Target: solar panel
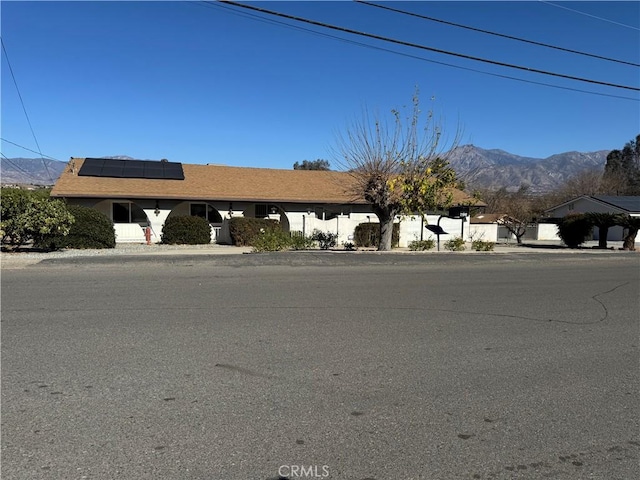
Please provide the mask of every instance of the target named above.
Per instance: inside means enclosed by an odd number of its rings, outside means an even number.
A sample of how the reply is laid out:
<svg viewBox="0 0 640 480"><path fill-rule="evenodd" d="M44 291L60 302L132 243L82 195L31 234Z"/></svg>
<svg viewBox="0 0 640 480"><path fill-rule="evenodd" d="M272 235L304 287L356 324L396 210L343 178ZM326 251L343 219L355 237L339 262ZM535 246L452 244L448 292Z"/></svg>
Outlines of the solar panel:
<svg viewBox="0 0 640 480"><path fill-rule="evenodd" d="M182 165L181 163L175 163L163 162L165 178L170 179L175 179L184 180L184 175Z"/></svg>
<svg viewBox="0 0 640 480"><path fill-rule="evenodd" d="M87 158L84 162L78 174L80 176L100 176L104 162L105 161L101 159L97 159Z"/></svg>
<svg viewBox="0 0 640 480"><path fill-rule="evenodd" d="M140 162L126 162L124 166L122 178L144 178L144 165L140 164Z"/></svg>
<svg viewBox="0 0 640 480"><path fill-rule="evenodd" d="M123 177L124 165L124 160L119 160L107 159L104 163L101 174L102 177L115 177L119 178Z"/></svg>
<svg viewBox="0 0 640 480"><path fill-rule="evenodd" d="M144 170L145 178L150 179L161 179L165 178L164 175L164 170L161 162L144 162Z"/></svg>
<svg viewBox="0 0 640 480"><path fill-rule="evenodd" d="M104 177L119 178L169 179L178 180L184 180L184 174L182 164L178 162L130 160L94 158L86 158L77 175L82 176Z"/></svg>

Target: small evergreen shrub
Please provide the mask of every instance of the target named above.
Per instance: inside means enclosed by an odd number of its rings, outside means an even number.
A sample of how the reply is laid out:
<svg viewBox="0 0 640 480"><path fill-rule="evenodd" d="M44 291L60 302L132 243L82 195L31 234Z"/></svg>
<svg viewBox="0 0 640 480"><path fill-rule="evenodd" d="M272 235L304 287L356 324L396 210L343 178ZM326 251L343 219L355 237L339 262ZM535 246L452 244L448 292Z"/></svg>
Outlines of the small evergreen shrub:
<svg viewBox="0 0 640 480"><path fill-rule="evenodd" d="M352 242L347 242L343 243L344 250L349 251L355 251L356 249L355 244Z"/></svg>
<svg viewBox="0 0 640 480"><path fill-rule="evenodd" d="M166 244L184 244L188 245L207 244L211 242L211 228L206 219L196 216L173 216L166 219L162 230L161 243Z"/></svg>
<svg viewBox="0 0 640 480"><path fill-rule="evenodd" d="M356 226L354 233L354 242L357 247L378 247L380 242L380 224L367 222L368 223L362 223ZM397 247L399 243L399 223L394 223L392 233L392 247Z"/></svg>
<svg viewBox="0 0 640 480"><path fill-rule="evenodd" d="M426 251L435 248L436 242L432 239L428 239L426 240L415 240L409 243L408 247L412 251Z"/></svg>
<svg viewBox="0 0 640 480"><path fill-rule="evenodd" d="M263 232L268 230L272 231L280 228L280 223L276 220L259 218L241 217L232 217L229 221L229 227L232 243L236 246L253 246L257 237Z"/></svg>
<svg viewBox="0 0 640 480"><path fill-rule="evenodd" d="M328 232L323 232L318 230L314 230L311 238L318 243L321 250L327 250L333 248L337 245L337 234Z"/></svg>
<svg viewBox="0 0 640 480"><path fill-rule="evenodd" d="M574 213L576 214L569 214L560 220L557 226L559 236L566 245L570 248L576 248L583 243L590 237L593 226L587 214Z"/></svg>
<svg viewBox="0 0 640 480"><path fill-rule="evenodd" d="M37 248L49 250L54 250L62 248L77 249L91 249L114 248L116 243L113 222L104 214L92 208L76 205L68 205L67 208L70 214L74 217L75 221L71 226L67 235L44 235L33 245Z"/></svg>
<svg viewBox="0 0 640 480"><path fill-rule="evenodd" d="M493 242L479 240L475 240L473 241L472 242L472 249L476 251L493 251L494 249L495 243Z"/></svg>
<svg viewBox="0 0 640 480"><path fill-rule="evenodd" d="M460 237L456 237L456 238L448 240L444 243L444 247L446 250L455 251L463 251L466 249L464 240Z"/></svg>
<svg viewBox="0 0 640 480"><path fill-rule="evenodd" d="M254 238L253 243L253 252L269 252L286 250L291 247L292 239L288 233L280 229L272 229L274 230L266 229Z"/></svg>
<svg viewBox="0 0 640 480"><path fill-rule="evenodd" d="M291 232L291 242L290 247L294 250L306 250L314 248L315 242L312 237L303 235L302 232L297 231L295 232Z"/></svg>

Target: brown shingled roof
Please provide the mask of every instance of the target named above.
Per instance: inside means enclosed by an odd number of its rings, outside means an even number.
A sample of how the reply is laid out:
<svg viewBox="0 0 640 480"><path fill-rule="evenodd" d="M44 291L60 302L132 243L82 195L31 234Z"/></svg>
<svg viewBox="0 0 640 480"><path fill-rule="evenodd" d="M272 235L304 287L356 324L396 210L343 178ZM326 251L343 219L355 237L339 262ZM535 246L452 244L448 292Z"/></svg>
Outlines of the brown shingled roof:
<svg viewBox="0 0 640 480"><path fill-rule="evenodd" d="M472 217L470 223L475 224L492 224L497 223L508 215L504 214L488 213L483 213Z"/></svg>
<svg viewBox="0 0 640 480"><path fill-rule="evenodd" d="M323 171L290 170L187 164L183 164L185 180L180 180L78 176L78 172L85 159L72 158L50 193L53 197L100 198L140 198L189 200L312 203L353 204L365 204L365 200L356 198L349 192L353 180L347 172ZM470 197L461 191L454 190L454 203L463 203Z"/></svg>

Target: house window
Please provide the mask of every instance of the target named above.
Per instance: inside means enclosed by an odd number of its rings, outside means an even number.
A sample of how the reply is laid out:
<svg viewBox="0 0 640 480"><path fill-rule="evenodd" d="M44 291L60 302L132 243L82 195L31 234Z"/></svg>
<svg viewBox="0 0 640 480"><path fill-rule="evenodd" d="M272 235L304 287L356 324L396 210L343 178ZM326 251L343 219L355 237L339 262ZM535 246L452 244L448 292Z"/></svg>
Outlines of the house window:
<svg viewBox="0 0 640 480"><path fill-rule="evenodd" d="M197 216L206 219L210 223L222 223L222 218L218 211L210 205L203 203L190 203L190 216Z"/></svg>
<svg viewBox="0 0 640 480"><path fill-rule="evenodd" d="M340 215L350 215L350 208L338 205L329 205L324 207L316 207L314 211L316 218L324 220L331 220L335 218Z"/></svg>
<svg viewBox="0 0 640 480"><path fill-rule="evenodd" d="M255 218L266 218L268 215L269 210L268 209L268 205L266 204L256 204L255 207Z"/></svg>
<svg viewBox="0 0 640 480"><path fill-rule="evenodd" d="M146 215L142 209L134 203L130 202L112 202L112 218L114 223L132 223L147 224L148 220Z"/></svg>

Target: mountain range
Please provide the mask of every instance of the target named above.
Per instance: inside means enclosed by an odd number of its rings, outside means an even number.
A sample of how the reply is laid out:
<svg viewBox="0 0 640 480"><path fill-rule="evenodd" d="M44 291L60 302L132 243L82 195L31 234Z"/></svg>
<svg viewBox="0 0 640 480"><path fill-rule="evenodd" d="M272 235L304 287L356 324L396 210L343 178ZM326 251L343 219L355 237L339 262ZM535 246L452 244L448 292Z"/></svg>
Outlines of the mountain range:
<svg viewBox="0 0 640 480"><path fill-rule="evenodd" d="M518 156L502 150L496 149L487 150L471 145L464 145L456 148L451 151L448 158L451 166L468 189L489 189L493 190L505 187L509 190L516 190L523 185L527 185L531 192L542 193L552 191L571 178L585 171L592 170L603 171L609 150L604 150L584 153L575 151L556 154L543 159Z"/></svg>
<svg viewBox="0 0 640 480"><path fill-rule="evenodd" d="M468 190L475 189L497 189L503 187L513 191L523 185L529 185L530 191L542 193L554 190L570 178L589 169L603 171L608 150L584 153L573 151L553 155L544 159L519 156L499 149L484 149L471 145L458 146L450 152L448 157L452 167L466 184ZM66 162L40 158L0 158L0 179L3 185L10 184L25 184L52 185L66 166ZM132 159L126 156L112 156L103 158Z"/></svg>
<svg viewBox="0 0 640 480"><path fill-rule="evenodd" d="M3 185L35 185L48 186L53 185L68 163L60 161L42 158L0 158L0 159L0 180Z"/></svg>

